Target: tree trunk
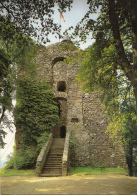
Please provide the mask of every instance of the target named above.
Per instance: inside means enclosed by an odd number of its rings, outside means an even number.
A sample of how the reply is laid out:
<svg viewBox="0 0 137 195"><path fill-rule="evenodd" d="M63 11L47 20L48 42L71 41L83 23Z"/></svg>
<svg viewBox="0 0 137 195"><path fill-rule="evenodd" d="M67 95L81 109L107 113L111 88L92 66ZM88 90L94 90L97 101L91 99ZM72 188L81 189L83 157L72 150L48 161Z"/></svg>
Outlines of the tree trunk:
<svg viewBox="0 0 137 195"><path fill-rule="evenodd" d="M113 33L113 35L116 46L117 51L119 58L121 64L120 64L122 69L125 73L129 80L131 80L132 79L133 67L131 66L129 61L125 53L125 52L122 40L121 38L119 26L118 19L116 12L116 9L115 0L108 0L109 4L108 2L109 14L109 18L111 25Z"/></svg>
<svg viewBox="0 0 137 195"><path fill-rule="evenodd" d="M129 171L129 175L132 176L133 176L133 149L132 144L129 144L128 152L127 157L127 162Z"/></svg>
<svg viewBox="0 0 137 195"><path fill-rule="evenodd" d="M131 65L127 57L126 56L123 44L121 39L119 27L117 14L116 13L116 9L115 0L108 0L109 15L109 19L112 27L113 35L115 41L118 54L121 64L120 64L122 69L129 80L130 81L131 81L133 88L136 101L136 109L137 107L137 10L137 0L130 0L130 3L131 9L128 10L132 10L132 41L133 59L133 65Z"/></svg>
<svg viewBox="0 0 137 195"><path fill-rule="evenodd" d="M133 88L134 94L136 102L136 111L137 109L137 78L134 79Z"/></svg>
<svg viewBox="0 0 137 195"><path fill-rule="evenodd" d="M133 82L134 93L136 100L136 109L137 107L137 10L136 12L137 8L137 0L131 0L130 3L131 3L132 15L132 43L133 59L133 64L134 70L133 79L132 84Z"/></svg>
<svg viewBox="0 0 137 195"><path fill-rule="evenodd" d="M137 71L137 0L133 0L131 1L132 3L132 44L133 56L133 60L134 70ZM135 73L136 75L137 77L137 73Z"/></svg>

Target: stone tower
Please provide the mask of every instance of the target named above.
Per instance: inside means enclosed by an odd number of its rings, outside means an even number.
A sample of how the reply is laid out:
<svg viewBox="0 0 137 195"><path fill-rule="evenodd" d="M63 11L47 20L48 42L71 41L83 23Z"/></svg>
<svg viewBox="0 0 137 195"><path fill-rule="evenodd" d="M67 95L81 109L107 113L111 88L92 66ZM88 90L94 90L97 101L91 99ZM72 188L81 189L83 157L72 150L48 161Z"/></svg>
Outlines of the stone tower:
<svg viewBox="0 0 137 195"><path fill-rule="evenodd" d="M105 115L106 114L102 114L103 106L99 100L99 93L97 92L86 93L80 88L79 84L75 79L77 76L77 71L80 65L76 59L71 64L66 60L69 58L78 56L78 50L69 39L68 36L65 36L62 42L58 42L47 47L40 46L38 54L36 58L36 62L38 66L38 79L45 79L45 82L51 83L53 87L55 99L57 101L59 109L60 123L52 130L54 138L64 138L67 131L71 131L74 144L73 149L73 156L75 156L75 164L83 166L93 162L104 163L108 166L115 167L119 166L126 167L126 161L124 151L122 146L114 146L112 142L108 136L105 132L109 121Z"/></svg>

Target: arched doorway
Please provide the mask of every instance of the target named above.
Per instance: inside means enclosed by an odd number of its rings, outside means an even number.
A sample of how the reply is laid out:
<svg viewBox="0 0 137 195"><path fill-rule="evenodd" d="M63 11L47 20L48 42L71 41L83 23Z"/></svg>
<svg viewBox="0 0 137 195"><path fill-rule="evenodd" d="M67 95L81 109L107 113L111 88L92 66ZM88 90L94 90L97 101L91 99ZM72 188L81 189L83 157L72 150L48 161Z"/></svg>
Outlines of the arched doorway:
<svg viewBox="0 0 137 195"><path fill-rule="evenodd" d="M60 129L60 138L65 138L66 136L66 127L65 126L61 126Z"/></svg>

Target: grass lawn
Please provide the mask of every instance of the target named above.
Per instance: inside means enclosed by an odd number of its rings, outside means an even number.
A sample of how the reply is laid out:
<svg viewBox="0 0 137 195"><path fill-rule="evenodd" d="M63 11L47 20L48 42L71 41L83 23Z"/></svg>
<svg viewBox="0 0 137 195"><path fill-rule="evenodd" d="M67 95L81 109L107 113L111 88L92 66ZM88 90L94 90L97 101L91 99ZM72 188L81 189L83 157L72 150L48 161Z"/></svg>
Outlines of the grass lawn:
<svg viewBox="0 0 137 195"><path fill-rule="evenodd" d="M75 167L77 168L71 167L69 171L69 175L94 175L101 174L99 175L108 174L117 174L128 175L128 174L124 169L119 167L117 168L105 168L103 169L99 168L83 167Z"/></svg>
<svg viewBox="0 0 137 195"><path fill-rule="evenodd" d="M99 175L108 174L117 174L128 175L128 174L124 169L119 167L117 168L105 168L101 170L101 168L94 168L94 169L90 167L71 167L68 173L68 175L94 175L101 174ZM35 176L35 170L20 170L6 169L8 170L4 169L1 169L0 172L0 176Z"/></svg>
<svg viewBox="0 0 137 195"><path fill-rule="evenodd" d="M0 172L0 176L35 176L35 170L20 170L6 169L8 170L4 169L1 169Z"/></svg>

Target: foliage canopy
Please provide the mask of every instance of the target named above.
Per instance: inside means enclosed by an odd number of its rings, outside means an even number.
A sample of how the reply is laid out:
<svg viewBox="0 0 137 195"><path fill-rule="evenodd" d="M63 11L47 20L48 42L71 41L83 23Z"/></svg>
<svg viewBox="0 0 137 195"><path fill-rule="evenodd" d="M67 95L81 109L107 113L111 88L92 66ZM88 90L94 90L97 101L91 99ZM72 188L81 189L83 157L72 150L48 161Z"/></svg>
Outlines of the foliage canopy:
<svg viewBox="0 0 137 195"><path fill-rule="evenodd" d="M137 24L137 15L135 12L135 6L137 9L137 1L132 0L128 1L102 0L96 1L89 0L88 2L90 6L89 10L81 22L77 26L75 33L79 33L84 41L87 33L88 35L91 30L93 33L93 37L95 40L94 44L85 51L83 52L85 57L82 65L80 69L80 74L78 80L82 81L84 88L90 90L100 90L101 94L100 98L105 105L105 109L109 118L111 122L109 128L109 132L113 133L112 136L115 141L117 141L121 134L121 140L124 144L126 148L127 154L127 158L129 167L130 175L136 174L136 171L133 170L136 165L136 157L134 151L137 146L136 139L136 125L137 123L136 118L135 103L137 103L137 93L136 89L137 83L136 84L137 76L136 68L137 66ZM101 10L96 22L90 19L90 14L97 11L97 8Z"/></svg>

